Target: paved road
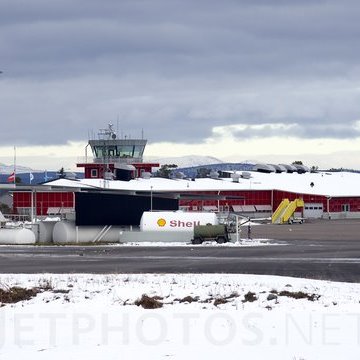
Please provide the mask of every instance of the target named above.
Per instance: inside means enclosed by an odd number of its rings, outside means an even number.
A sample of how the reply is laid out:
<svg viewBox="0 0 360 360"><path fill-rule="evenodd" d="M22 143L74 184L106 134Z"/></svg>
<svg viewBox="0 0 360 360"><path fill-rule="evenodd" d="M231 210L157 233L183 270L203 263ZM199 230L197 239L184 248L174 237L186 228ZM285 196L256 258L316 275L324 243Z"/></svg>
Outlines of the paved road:
<svg viewBox="0 0 360 360"><path fill-rule="evenodd" d="M325 240L329 241L336 240L360 240L360 219L345 219L343 220L308 220L305 224L264 225L251 227L251 235L256 238L266 238L288 240L295 240L299 239L308 240ZM247 236L247 228L243 227L243 236Z"/></svg>
<svg viewBox="0 0 360 360"><path fill-rule="evenodd" d="M360 282L360 220L340 220L338 221L315 221L300 225L274 225L252 226L251 237L273 239L274 246L246 247L193 246L169 247L155 247L111 245L107 246L0 246L0 273L7 273L234 273L279 275L354 282ZM246 228L242 236L247 235Z"/></svg>
<svg viewBox="0 0 360 360"><path fill-rule="evenodd" d="M72 247L56 246L37 247L9 246L0 248L0 273L7 273L226 273L267 274L355 282L360 281L360 241L353 240L325 241L295 240L272 246L248 247L205 247L201 246L159 247L102 246L92 247L70 246Z"/></svg>

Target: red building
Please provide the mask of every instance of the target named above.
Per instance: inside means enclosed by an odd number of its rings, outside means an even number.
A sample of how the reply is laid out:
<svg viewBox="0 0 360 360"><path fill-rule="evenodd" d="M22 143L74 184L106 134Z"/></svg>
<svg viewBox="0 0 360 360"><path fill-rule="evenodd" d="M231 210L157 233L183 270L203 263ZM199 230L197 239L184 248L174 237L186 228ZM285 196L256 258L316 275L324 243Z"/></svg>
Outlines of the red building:
<svg viewBox="0 0 360 360"><path fill-rule="evenodd" d="M186 211L212 211L225 212L232 211L253 217L269 216L276 209L283 199L303 199L305 208L296 209L305 217L315 218L328 217L336 218L349 217L360 217L360 174L346 173L310 173L306 171L288 173L284 166L274 173L261 173L262 167L257 171L238 174L233 178L203 179L159 179L149 176L154 167L159 167L159 163L143 163L143 155L147 140L141 139L118 139L110 124L108 129L99 130L98 139L90 140L86 148L90 147L92 154L91 158L86 155L85 161L76 165L84 169L85 178L81 180L67 179L59 179L46 184L52 190L38 188L30 192L14 192L14 211L20 214L29 214L33 207L37 215L58 214L75 211L75 191L112 191L118 193L125 193L155 195L167 194L179 198L179 208Z"/></svg>

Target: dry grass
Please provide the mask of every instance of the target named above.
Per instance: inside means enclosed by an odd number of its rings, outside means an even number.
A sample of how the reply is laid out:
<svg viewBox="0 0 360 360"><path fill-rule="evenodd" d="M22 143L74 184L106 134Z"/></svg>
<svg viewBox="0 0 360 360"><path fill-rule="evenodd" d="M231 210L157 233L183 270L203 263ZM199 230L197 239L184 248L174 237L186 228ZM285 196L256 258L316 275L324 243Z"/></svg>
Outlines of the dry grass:
<svg viewBox="0 0 360 360"><path fill-rule="evenodd" d="M37 295L41 290L38 288L26 289L21 287L17 287L16 286L6 289L0 289L0 302L3 303L16 303L20 301L29 300Z"/></svg>
<svg viewBox="0 0 360 360"><path fill-rule="evenodd" d="M229 301L224 298L217 298L216 300L215 298L214 305L215 306L217 306L223 304L225 304Z"/></svg>
<svg viewBox="0 0 360 360"><path fill-rule="evenodd" d="M286 290L279 292L275 290L271 290L271 292L270 293L275 295L289 297L289 298L298 299L306 299L310 301L315 301L319 299L320 297L320 295L316 294L312 294L306 293L302 291L293 292Z"/></svg>
<svg viewBox="0 0 360 360"><path fill-rule="evenodd" d="M314 301L319 299L320 297L320 295L315 294L311 294L305 293L301 291L296 292L292 292L285 290L286 291L282 291L277 295L282 296L284 296L296 299L306 299L310 301Z"/></svg>
<svg viewBox="0 0 360 360"><path fill-rule="evenodd" d="M249 292L244 295L244 300L242 300L243 303L248 302L253 302L257 300L258 299L255 293L249 291Z"/></svg>
<svg viewBox="0 0 360 360"><path fill-rule="evenodd" d="M179 301L181 303L187 302L190 303L199 301L199 297L198 296L194 297L193 297L189 295L190 296L187 296L181 299L176 299L173 301Z"/></svg>
<svg viewBox="0 0 360 360"><path fill-rule="evenodd" d="M71 290L59 290L55 289L51 281L47 279L41 279L38 286L27 289L22 287L16 286L12 286L1 284L0 293L0 305L15 303L22 301L26 301L31 299L37 295L37 294L49 291L55 294L59 293L60 294L67 294Z"/></svg>
<svg viewBox="0 0 360 360"><path fill-rule="evenodd" d="M155 309L163 307L163 303L158 300L160 300L164 299L158 296L151 297L147 296L149 295L143 294L141 298L137 300L136 300L134 304L138 306L141 306L145 309Z"/></svg>

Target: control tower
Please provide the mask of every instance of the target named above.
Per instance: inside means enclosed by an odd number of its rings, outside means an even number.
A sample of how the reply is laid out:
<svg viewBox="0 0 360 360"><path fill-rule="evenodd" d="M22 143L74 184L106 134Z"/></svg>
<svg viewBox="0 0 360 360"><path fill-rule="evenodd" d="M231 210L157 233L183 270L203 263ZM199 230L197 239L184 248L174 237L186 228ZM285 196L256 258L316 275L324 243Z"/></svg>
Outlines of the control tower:
<svg viewBox="0 0 360 360"><path fill-rule="evenodd" d="M85 162L78 163L77 167L85 167L85 178L103 178L109 180L130 180L137 177L141 177L145 173L151 173L153 167L159 167L159 163L143 163L143 154L148 140L142 139L118 138L112 124L108 124L108 128L99 130L97 139L89 140L88 144L85 151ZM87 150L90 145L93 157L92 159L88 157Z"/></svg>

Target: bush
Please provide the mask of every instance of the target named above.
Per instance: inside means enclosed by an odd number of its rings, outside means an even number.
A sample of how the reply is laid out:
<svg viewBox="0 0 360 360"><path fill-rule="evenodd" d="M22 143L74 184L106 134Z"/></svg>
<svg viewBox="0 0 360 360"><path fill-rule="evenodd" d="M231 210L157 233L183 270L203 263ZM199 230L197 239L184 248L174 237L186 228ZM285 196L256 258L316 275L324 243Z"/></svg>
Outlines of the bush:
<svg viewBox="0 0 360 360"><path fill-rule="evenodd" d="M2 289L0 289L0 302L5 303L15 303L20 301L29 300L35 296L36 296L39 291L37 288L27 289L19 287L12 287L6 290Z"/></svg>
<svg viewBox="0 0 360 360"><path fill-rule="evenodd" d="M244 295L244 300L242 300L243 303L248 302L253 302L257 300L256 294L252 292L249 291L249 292Z"/></svg>
<svg viewBox="0 0 360 360"><path fill-rule="evenodd" d="M147 296L149 295L143 294L141 298L137 300L136 300L134 304L138 306L142 306L145 309L154 309L161 308L163 305L163 303L158 300L162 300L162 298L158 296L151 297Z"/></svg>

